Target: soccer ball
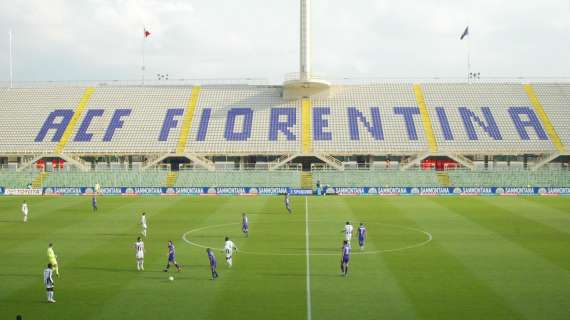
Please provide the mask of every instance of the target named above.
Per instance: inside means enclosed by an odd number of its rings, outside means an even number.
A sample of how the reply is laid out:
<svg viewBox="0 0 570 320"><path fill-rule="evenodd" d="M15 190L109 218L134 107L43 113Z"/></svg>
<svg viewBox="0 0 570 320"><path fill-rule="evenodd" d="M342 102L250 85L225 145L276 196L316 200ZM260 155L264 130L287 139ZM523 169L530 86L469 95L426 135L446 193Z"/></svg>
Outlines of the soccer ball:
<svg viewBox="0 0 570 320"><path fill-rule="evenodd" d="M174 279L174 277L173 276L169 276L169 278L167 278L171 281L175 280Z"/></svg>

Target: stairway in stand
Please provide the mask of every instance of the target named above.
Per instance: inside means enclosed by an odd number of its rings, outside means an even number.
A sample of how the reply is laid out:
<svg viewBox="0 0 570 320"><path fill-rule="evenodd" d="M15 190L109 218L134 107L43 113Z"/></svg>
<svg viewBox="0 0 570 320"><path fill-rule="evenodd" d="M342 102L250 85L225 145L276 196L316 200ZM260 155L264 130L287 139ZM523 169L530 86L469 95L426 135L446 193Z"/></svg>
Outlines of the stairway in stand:
<svg viewBox="0 0 570 320"><path fill-rule="evenodd" d="M47 172L42 171L36 176L32 182L32 188L41 188L45 179L47 178L48 174Z"/></svg>
<svg viewBox="0 0 570 320"><path fill-rule="evenodd" d="M174 186L177 180L178 176L178 171L171 171L167 174L166 183L166 187L170 188Z"/></svg>
<svg viewBox="0 0 570 320"><path fill-rule="evenodd" d="M447 172L438 172L437 175L438 180L441 186L446 187L452 186L451 185L451 180Z"/></svg>
<svg viewBox="0 0 570 320"><path fill-rule="evenodd" d="M312 172L308 171L302 171L301 174L301 188L306 189L312 189L313 187L313 177Z"/></svg>

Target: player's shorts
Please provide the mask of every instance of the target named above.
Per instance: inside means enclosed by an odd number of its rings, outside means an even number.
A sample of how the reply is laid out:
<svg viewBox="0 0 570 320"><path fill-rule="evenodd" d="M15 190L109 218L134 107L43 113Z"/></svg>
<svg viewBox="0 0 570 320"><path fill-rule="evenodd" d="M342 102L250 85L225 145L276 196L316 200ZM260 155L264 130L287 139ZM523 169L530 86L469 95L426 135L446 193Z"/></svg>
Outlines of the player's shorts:
<svg viewBox="0 0 570 320"><path fill-rule="evenodd" d="M136 259L144 259L144 253L142 252L137 252L136 255Z"/></svg>
<svg viewBox="0 0 570 320"><path fill-rule="evenodd" d="M348 264L350 259L348 255L344 255L342 258L342 262L345 263L347 263Z"/></svg>
<svg viewBox="0 0 570 320"><path fill-rule="evenodd" d="M174 262L175 260L175 255L169 255L168 258L169 263L170 262Z"/></svg>
<svg viewBox="0 0 570 320"><path fill-rule="evenodd" d="M217 265L217 262L215 261L210 263L211 269L216 269Z"/></svg>
<svg viewBox="0 0 570 320"><path fill-rule="evenodd" d="M142 225L143 230L144 229L147 229L147 225L145 224L146 225Z"/></svg>
<svg viewBox="0 0 570 320"><path fill-rule="evenodd" d="M50 292L54 290L54 289L53 285L47 286L46 284L46 291Z"/></svg>
<svg viewBox="0 0 570 320"><path fill-rule="evenodd" d="M350 234L345 234L345 239L346 241L350 241L352 239L352 235Z"/></svg>
<svg viewBox="0 0 570 320"><path fill-rule="evenodd" d="M360 246L364 245L365 239L363 238L359 238L359 244Z"/></svg>
<svg viewBox="0 0 570 320"><path fill-rule="evenodd" d="M243 225L242 227L242 231L245 232L249 231L248 230L248 225Z"/></svg>
<svg viewBox="0 0 570 320"><path fill-rule="evenodd" d="M51 266L56 266L57 264L57 260L53 259L49 259L49 263L53 265Z"/></svg>
<svg viewBox="0 0 570 320"><path fill-rule="evenodd" d="M226 258L231 258L233 253L232 250L226 249L225 250Z"/></svg>

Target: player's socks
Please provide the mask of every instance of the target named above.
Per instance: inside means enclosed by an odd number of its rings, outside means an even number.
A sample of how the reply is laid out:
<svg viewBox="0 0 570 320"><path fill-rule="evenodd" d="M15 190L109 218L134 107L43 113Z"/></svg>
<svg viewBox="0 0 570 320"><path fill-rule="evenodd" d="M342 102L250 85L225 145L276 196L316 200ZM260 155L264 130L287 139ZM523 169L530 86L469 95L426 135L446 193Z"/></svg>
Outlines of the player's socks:
<svg viewBox="0 0 570 320"><path fill-rule="evenodd" d="M141 261L140 263L140 267L141 271L144 271L144 261Z"/></svg>

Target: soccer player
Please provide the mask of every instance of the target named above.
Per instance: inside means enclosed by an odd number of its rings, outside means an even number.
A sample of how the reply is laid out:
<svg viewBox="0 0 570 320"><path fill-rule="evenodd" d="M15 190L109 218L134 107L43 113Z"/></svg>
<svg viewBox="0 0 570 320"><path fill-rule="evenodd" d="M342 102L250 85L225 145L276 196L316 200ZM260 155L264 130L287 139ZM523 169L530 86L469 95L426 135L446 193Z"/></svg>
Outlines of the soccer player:
<svg viewBox="0 0 570 320"><path fill-rule="evenodd" d="M342 251L341 264L341 271L342 275L347 276L348 274L348 268L350 257L350 253L351 251L350 246L348 243L348 241L344 240L343 243Z"/></svg>
<svg viewBox="0 0 570 320"><path fill-rule="evenodd" d="M233 241L230 240L226 235L225 240L224 249L226 256L226 261L229 268L231 268L233 263L232 258L234 252L237 253L237 249L238 250Z"/></svg>
<svg viewBox="0 0 570 320"><path fill-rule="evenodd" d="M215 280L218 276L218 274L216 270L217 265L217 261L215 256L213 252L210 248L207 248L207 252L209 260L212 276L212 280Z"/></svg>
<svg viewBox="0 0 570 320"><path fill-rule="evenodd" d="M55 303L54 296L54 283L52 275L53 275L52 267L53 267L51 263L48 263L47 267L44 271L44 284L46 288L47 294L47 301L50 303Z"/></svg>
<svg viewBox="0 0 570 320"><path fill-rule="evenodd" d="M285 196L285 206L287 210L291 215L292 211L290 199L289 193L286 193Z"/></svg>
<svg viewBox="0 0 570 320"><path fill-rule="evenodd" d="M358 229L358 238L359 242L360 250L364 250L364 248L366 237L366 229L363 223L360 223L360 225Z"/></svg>
<svg viewBox="0 0 570 320"><path fill-rule="evenodd" d="M57 257L54 252L52 243L49 243L47 251L48 258L50 265L51 263L52 268L56 275L57 276L59 277L58 265L57 261Z"/></svg>
<svg viewBox="0 0 570 320"><path fill-rule="evenodd" d="M93 211L97 211L98 209L97 204L97 200L95 195L93 195L92 198L92 207Z"/></svg>
<svg viewBox="0 0 570 320"><path fill-rule="evenodd" d="M137 265L137 270L140 271L144 271L144 254L145 250L144 247L144 243L141 238L142 237L138 237L136 244L135 242L135 246Z"/></svg>
<svg viewBox="0 0 570 320"><path fill-rule="evenodd" d="M28 218L28 214L29 210L26 202L25 200L22 204L21 209L23 216L23 222L27 222Z"/></svg>
<svg viewBox="0 0 570 320"><path fill-rule="evenodd" d="M175 257L175 248L173 243L172 240L169 240L168 245L168 260L166 268L165 267L164 272L168 272L169 269L171 265L175 265L176 268L179 273L181 271L181 267L177 264Z"/></svg>
<svg viewBox="0 0 570 320"><path fill-rule="evenodd" d="M345 234L345 239L347 242L350 247L350 242L352 238L353 232L353 228L352 224L348 221L347 220L345 227L343 231Z"/></svg>
<svg viewBox="0 0 570 320"><path fill-rule="evenodd" d="M242 232L244 233L245 237L248 237L249 233L249 221L247 216L246 213L242 213Z"/></svg>
<svg viewBox="0 0 570 320"><path fill-rule="evenodd" d="M141 216L140 225L141 223L142 229L141 233L146 239L147 235L147 225L146 214L144 211Z"/></svg>

